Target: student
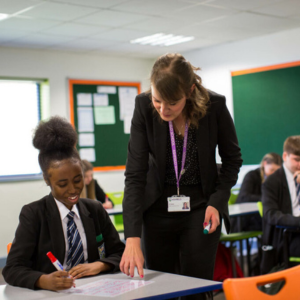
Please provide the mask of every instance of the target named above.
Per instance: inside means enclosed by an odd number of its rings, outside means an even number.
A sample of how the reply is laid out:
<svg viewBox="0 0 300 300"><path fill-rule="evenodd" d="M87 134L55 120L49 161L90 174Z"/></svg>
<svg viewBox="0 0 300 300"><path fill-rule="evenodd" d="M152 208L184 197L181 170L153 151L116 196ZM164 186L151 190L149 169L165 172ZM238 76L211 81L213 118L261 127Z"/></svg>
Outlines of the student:
<svg viewBox="0 0 300 300"><path fill-rule="evenodd" d="M33 289L61 290L71 288L75 279L100 273L119 270L118 266L125 246L120 240L118 235L105 210L99 202L88 199L80 199L79 196L84 186L81 162L78 152L74 146L77 140L77 135L70 123L59 117L53 117L47 122L40 122L35 132L33 144L39 151L39 163L43 173L44 180L51 190L50 194L37 201L24 206L21 211L15 237L3 271L3 275L6 282L11 285ZM50 251L60 261L66 271L56 271L46 254ZM68 242L69 236L72 242Z"/></svg>
<svg viewBox="0 0 300 300"><path fill-rule="evenodd" d="M82 198L87 198L100 201L105 209L108 209L113 208L113 203L111 199L105 194L103 190L98 183L93 177L93 166L90 162L86 160L82 160L82 164L84 173L84 181L85 187L84 187L80 196Z"/></svg>
<svg viewBox="0 0 300 300"><path fill-rule="evenodd" d="M262 274L270 271L272 267L283 261L283 238L282 229L276 227L276 225L291 226L300 226L300 207L296 192L295 178L300 172L300 136L290 136L285 140L283 148L283 166L266 179L262 186L263 220L263 235L262 239L263 245L263 255L261 265ZM290 243L290 256L300 256L300 234L293 234ZM299 183L299 175L297 179Z"/></svg>
<svg viewBox="0 0 300 300"><path fill-rule="evenodd" d="M157 59L152 69L151 78L151 90L136 97L135 107L131 128L125 176L125 190L123 204L123 211L126 247L120 266L122 273L133 275L135 265L142 278L144 257L140 245L143 226L143 240L145 252L146 267L151 269L201 278L212 279L213 275L215 257L221 230L220 222L223 217L229 230L228 203L231 187L235 184L242 160L233 122L225 103L225 97L205 89L201 83L201 79L195 72L200 69L193 67L181 54L166 54ZM176 211L168 212L177 204L170 199L174 195L184 195L190 198L188 205L190 210L182 211L182 205L177 205ZM218 177L215 155L217 144L222 161L222 168ZM211 220L211 228L208 235L203 234L203 229ZM185 164L182 159L186 143L186 159ZM179 167L176 179L175 167Z"/></svg>
<svg viewBox="0 0 300 300"><path fill-rule="evenodd" d="M276 153L271 152L265 155L262 160L259 168L252 170L245 175L243 182L240 189L236 203L252 202L256 202L261 201L261 188L262 184L269 175L273 174L276 170L280 168L282 164L282 160L281 156ZM246 216L243 218L242 227L242 231L262 231L262 220L261 216L257 214L258 215ZM233 232L237 230L237 225L234 217Z"/></svg>

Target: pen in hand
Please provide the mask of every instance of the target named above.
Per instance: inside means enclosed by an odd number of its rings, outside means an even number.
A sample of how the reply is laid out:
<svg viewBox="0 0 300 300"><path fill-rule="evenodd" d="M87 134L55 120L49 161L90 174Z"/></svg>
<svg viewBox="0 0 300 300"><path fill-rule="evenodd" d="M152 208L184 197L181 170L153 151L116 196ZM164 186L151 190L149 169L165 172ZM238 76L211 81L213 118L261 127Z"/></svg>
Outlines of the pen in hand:
<svg viewBox="0 0 300 300"><path fill-rule="evenodd" d="M48 258L49 258L53 265L58 271L62 271L64 270L63 267L56 257L52 254L53 253L49 251L47 254ZM73 287L76 287L74 282ZM71 278L69 275L68 278Z"/></svg>
<svg viewBox="0 0 300 300"><path fill-rule="evenodd" d="M206 234L208 234L211 227L211 221L209 221L208 225L204 227L203 233Z"/></svg>

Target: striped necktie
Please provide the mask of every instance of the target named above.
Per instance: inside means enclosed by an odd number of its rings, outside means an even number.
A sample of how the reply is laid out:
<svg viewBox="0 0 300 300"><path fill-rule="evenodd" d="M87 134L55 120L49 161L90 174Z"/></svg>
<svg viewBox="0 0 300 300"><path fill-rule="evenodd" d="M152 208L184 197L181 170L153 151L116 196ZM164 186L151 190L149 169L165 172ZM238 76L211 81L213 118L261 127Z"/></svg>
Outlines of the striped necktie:
<svg viewBox="0 0 300 300"><path fill-rule="evenodd" d="M296 191L296 199L299 206L300 204L300 184L297 183L297 177L293 180L295 181Z"/></svg>
<svg viewBox="0 0 300 300"><path fill-rule="evenodd" d="M84 260L83 247L79 232L75 223L74 220L75 213L72 211L70 211L67 216L69 220L68 219L67 228L67 235L69 247L67 258L67 269L69 270L73 267L81 263L84 263Z"/></svg>

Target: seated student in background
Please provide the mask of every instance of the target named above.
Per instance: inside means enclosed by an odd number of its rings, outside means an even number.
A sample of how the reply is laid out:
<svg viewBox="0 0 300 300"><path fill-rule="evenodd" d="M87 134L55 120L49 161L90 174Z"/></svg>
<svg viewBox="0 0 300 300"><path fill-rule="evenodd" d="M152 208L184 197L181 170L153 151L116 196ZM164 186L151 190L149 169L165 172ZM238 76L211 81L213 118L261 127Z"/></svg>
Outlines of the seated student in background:
<svg viewBox="0 0 300 300"><path fill-rule="evenodd" d="M256 202L261 201L261 188L262 184L269 175L273 174L276 170L280 168L282 164L282 160L281 156L276 153L267 153L263 158L261 162L260 167L247 173L245 176L240 189L236 203L252 202ZM260 215L256 214L249 216L244 216L242 224L242 231L251 231L255 230L260 231L262 230L262 219ZM234 223L233 227L236 232L237 230L237 224ZM237 219L235 217L234 221Z"/></svg>
<svg viewBox="0 0 300 300"><path fill-rule="evenodd" d="M300 211L299 198L297 197L296 176L300 173L300 136L290 136L285 140L283 150L283 166L265 180L262 186L263 220L263 235L262 239L263 249L268 250L263 252L261 267L262 273L266 273L270 271L272 267L283 261L283 230L275 227L276 225L289 226L300 226ZM290 256L300 256L300 234L292 234L290 242ZM300 183L300 178L297 178Z"/></svg>
<svg viewBox="0 0 300 300"><path fill-rule="evenodd" d="M105 194L103 190L99 185L97 181L93 177L93 166L90 162L86 160L82 160L82 164L84 173L84 181L85 187L84 187L80 196L82 198L87 198L100 201L102 204L104 208L108 209L113 207L113 203L109 197Z"/></svg>
<svg viewBox="0 0 300 300"><path fill-rule="evenodd" d="M71 288L75 279L105 272L119 270L119 263L125 246L121 241L106 211L99 202L88 199L80 199L79 196L84 186L81 160L75 147L77 135L70 123L59 117L53 117L47 122L41 122L37 128L33 140L34 147L40 150L39 155L39 162L45 182L50 188L50 194L37 201L24 206L21 211L15 237L3 271L3 275L6 282L11 285L33 289L61 290ZM46 254L50 251L60 261L66 271L57 271Z"/></svg>

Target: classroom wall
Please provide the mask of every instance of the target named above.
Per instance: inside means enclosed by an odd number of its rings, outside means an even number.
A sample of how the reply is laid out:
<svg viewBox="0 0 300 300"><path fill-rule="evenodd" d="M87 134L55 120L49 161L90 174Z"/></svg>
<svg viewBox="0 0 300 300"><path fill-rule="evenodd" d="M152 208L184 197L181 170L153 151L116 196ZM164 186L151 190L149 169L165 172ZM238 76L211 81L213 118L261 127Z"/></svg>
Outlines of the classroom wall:
<svg viewBox="0 0 300 300"><path fill-rule="evenodd" d="M233 115L233 101L232 94L231 71L242 70L283 63L296 61L300 61L300 38L300 28L289 30L254 38L249 39L242 41L229 43L217 46L205 48L204 49L183 53L186 58L194 65L201 68L200 75L203 80L204 86L218 93L225 95L227 100L227 105L231 114ZM245 174L251 169L257 168L257 165L243 166L239 174L238 184L241 184Z"/></svg>
<svg viewBox="0 0 300 300"><path fill-rule="evenodd" d="M34 50L18 49L0 48L0 77L19 77L44 78L49 79L50 85L50 111L51 115L58 115L69 118L69 104L67 78L82 79L92 79L118 81L132 81L141 82L142 91L147 89L149 85L148 80L153 61L148 59L130 58L122 57L114 58L106 56L81 54L64 52L57 52ZM0 258L6 256L6 244L12 241L18 222L18 218L21 207L25 204L39 199L49 193L49 189L42 180L35 181L0 183L0 197L1 201L0 220ZM124 171L114 171L112 172L98 172L94 175L106 192L118 191L122 191L124 187Z"/></svg>
<svg viewBox="0 0 300 300"><path fill-rule="evenodd" d="M59 52L48 52L44 51L0 48L0 76L49 78L50 82L51 114L68 117L68 99L67 78L131 81L141 81L143 91L148 87L148 76L154 60L127 58L123 57L115 58ZM300 60L300 28L270 35L203 49L182 54L194 64L202 68L200 74L206 87L225 95L227 99L227 104L231 113L233 109L230 71L232 71ZM12 240L18 221L18 215L22 206L27 203L40 198L50 191L43 181L30 181L32 182L0 183L0 197L1 201L0 222L0 258L6 256L6 244ZM124 186L124 177L123 172L115 172L102 173L98 172L94 175L106 192L121 191ZM246 166L241 172L239 178L240 184L246 171L257 166Z"/></svg>

